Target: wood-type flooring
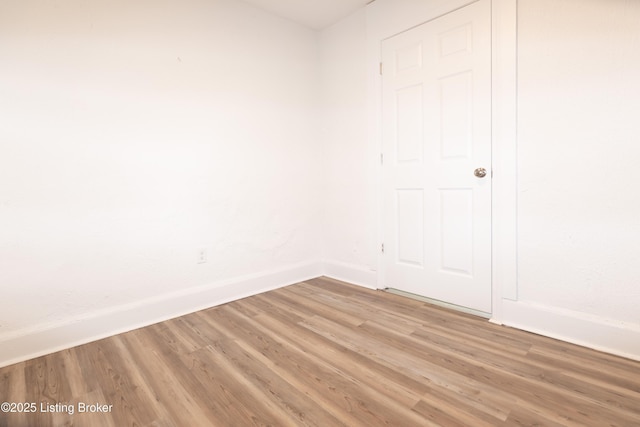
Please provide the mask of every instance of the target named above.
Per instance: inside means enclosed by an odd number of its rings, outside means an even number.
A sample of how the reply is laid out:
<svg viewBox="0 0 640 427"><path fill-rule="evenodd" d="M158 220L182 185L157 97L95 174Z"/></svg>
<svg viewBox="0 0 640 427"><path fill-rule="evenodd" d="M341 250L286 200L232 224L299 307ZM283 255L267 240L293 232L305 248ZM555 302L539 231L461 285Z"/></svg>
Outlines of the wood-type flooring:
<svg viewBox="0 0 640 427"><path fill-rule="evenodd" d="M497 326L483 319L388 293L374 291L325 278L318 278L0 369L0 402L9 402L17 412L0 412L0 427L65 426L143 427L346 426L462 426L469 427L520 426L640 426L640 363L506 327Z"/></svg>

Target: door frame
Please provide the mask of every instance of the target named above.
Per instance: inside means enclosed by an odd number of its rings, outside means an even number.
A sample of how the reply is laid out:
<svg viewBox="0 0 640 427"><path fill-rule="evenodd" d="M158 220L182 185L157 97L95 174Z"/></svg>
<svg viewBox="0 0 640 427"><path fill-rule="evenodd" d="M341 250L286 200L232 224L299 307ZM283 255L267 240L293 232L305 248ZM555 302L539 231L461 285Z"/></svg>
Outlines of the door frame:
<svg viewBox="0 0 640 427"><path fill-rule="evenodd" d="M492 72L492 135L491 139L493 176L492 183L492 304L491 322L503 324L502 299L517 300L517 81L517 0L491 0ZM377 175L377 243L384 244L384 220L383 216L384 186L380 156L382 152L382 81L380 70L382 41L417 26L473 3L479 0L434 0L422 2L413 2L409 0L377 0L367 6L367 64L370 71L367 86L369 111L368 138L375 151L374 161L379 165ZM384 255L379 248L377 253L378 281L377 286L380 290L385 287Z"/></svg>

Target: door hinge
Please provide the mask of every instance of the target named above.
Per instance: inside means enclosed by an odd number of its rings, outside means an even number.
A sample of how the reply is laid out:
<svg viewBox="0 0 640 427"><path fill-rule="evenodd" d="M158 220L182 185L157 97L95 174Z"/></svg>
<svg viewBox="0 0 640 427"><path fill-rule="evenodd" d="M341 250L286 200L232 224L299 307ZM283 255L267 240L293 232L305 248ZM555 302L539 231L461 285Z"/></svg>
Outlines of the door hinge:
<svg viewBox="0 0 640 427"><path fill-rule="evenodd" d="M381 252L384 253L385 251L385 246L383 242L381 245Z"/></svg>
<svg viewBox="0 0 640 427"><path fill-rule="evenodd" d="M383 165L384 157L383 153L380 153L380 164Z"/></svg>
<svg viewBox="0 0 640 427"><path fill-rule="evenodd" d="M379 74L382 75L383 75L383 64L381 61L379 64Z"/></svg>

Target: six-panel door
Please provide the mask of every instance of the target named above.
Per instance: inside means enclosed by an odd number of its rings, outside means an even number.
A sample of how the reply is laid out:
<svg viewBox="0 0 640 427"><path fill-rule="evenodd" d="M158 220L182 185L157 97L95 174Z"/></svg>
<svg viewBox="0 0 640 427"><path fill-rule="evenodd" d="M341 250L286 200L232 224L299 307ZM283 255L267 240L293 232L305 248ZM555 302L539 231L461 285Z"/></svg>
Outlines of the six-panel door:
<svg viewBox="0 0 640 427"><path fill-rule="evenodd" d="M383 73L383 113L385 286L488 313L491 312L491 23L490 0L482 0L384 41L382 45ZM478 177L474 173L479 167L488 170L486 177Z"/></svg>

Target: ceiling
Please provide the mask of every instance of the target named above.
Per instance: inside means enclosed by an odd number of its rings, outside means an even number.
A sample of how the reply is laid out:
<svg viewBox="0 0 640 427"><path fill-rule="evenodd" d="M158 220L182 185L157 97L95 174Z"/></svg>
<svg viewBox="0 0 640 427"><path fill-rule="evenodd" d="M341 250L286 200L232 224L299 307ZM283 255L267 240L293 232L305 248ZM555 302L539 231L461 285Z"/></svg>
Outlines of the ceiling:
<svg viewBox="0 0 640 427"><path fill-rule="evenodd" d="M335 23L360 8L373 1L371 0L245 0L246 2L280 16L317 30L325 28Z"/></svg>

